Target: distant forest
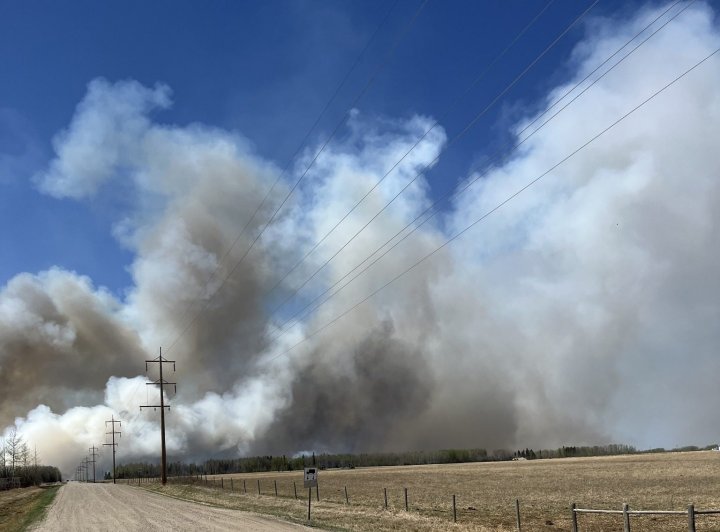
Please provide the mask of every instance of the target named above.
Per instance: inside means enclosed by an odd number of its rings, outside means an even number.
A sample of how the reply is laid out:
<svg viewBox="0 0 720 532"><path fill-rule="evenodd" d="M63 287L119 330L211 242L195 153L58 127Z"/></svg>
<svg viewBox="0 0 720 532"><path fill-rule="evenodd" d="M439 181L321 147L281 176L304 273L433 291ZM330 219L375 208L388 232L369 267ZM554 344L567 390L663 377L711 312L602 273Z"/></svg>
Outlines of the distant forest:
<svg viewBox="0 0 720 532"><path fill-rule="evenodd" d="M34 465L18 465L13 469L9 466L4 466L0 463L0 489L5 489L8 487L24 487L46 483L53 483L62 481L62 476L60 470L56 467L52 466Z"/></svg>
<svg viewBox="0 0 720 532"><path fill-rule="evenodd" d="M504 450L496 450L489 452L485 449L450 449L434 451L418 451L391 453L332 454L306 454L290 457L284 455L237 458L210 459L201 464L174 462L168 464L168 476L186 476L190 475L293 471L314 465L321 469L435 464L465 463L524 459L528 460L573 457L587 457L665 452L662 447L640 452L632 446L620 444L598 446L566 446L550 450L535 450L528 448L514 451ZM117 478L155 477L160 475L158 464L144 463L129 463L120 465L116 469ZM671 450L675 451L689 451L702 450L698 447L690 446ZM715 446L711 445L703 449L710 449Z"/></svg>
<svg viewBox="0 0 720 532"><path fill-rule="evenodd" d="M60 470L56 467L39 464L37 452L31 451L30 447L13 427L6 438L0 440L0 490L11 488L25 487L45 483L61 482L62 478Z"/></svg>

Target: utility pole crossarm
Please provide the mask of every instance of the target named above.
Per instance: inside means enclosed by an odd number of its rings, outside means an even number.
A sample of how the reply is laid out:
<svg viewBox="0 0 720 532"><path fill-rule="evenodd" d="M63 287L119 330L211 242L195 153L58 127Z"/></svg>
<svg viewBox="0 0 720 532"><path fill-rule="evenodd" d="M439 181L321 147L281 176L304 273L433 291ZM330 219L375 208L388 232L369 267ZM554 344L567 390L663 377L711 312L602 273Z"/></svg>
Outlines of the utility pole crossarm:
<svg viewBox="0 0 720 532"><path fill-rule="evenodd" d="M158 386L162 386L173 385L175 393L177 392L177 385L175 382L171 382L163 380L164 381L156 380L158 381L150 382L146 383L146 385L151 386L155 385Z"/></svg>
<svg viewBox="0 0 720 532"><path fill-rule="evenodd" d="M148 370L148 364L153 363L172 363L173 365L173 371L175 371L175 367L176 361L172 360L169 360L165 358L160 355L160 356L154 359L150 360L145 360L146 368L146 373Z"/></svg>
<svg viewBox="0 0 720 532"><path fill-rule="evenodd" d="M161 396L164 392L164 387L170 385L174 386L174 392L177 393L177 384L174 382L170 382L163 379L150 382L146 383L147 386L159 386L161 391ZM165 408L170 409L170 406L164 404L164 400L161 399L161 405L141 405L139 409L147 408L151 408L155 409L160 408ZM162 363L166 363L170 361L163 360ZM148 362L154 362L152 361L145 361Z"/></svg>

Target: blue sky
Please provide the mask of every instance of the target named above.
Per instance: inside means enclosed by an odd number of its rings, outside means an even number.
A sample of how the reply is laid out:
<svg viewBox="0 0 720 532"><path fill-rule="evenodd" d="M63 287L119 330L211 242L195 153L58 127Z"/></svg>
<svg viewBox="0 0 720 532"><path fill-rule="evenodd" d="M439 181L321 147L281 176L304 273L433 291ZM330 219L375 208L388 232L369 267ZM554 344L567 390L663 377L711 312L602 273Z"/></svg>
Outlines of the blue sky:
<svg viewBox="0 0 720 532"><path fill-rule="evenodd" d="M181 125L196 122L237 131L249 140L261 156L284 166L348 69L388 11L388 18L316 130L312 140L325 139L422 3L406 0L393 4L383 1L277 1L263 2L120 2L0 2L0 67L4 77L0 89L0 250L0 284L22 271L35 272L57 265L89 276L118 295L131 281L125 269L133 257L111 237L112 226L126 207L116 191L105 192L89 203L55 199L37 192L31 177L52 159L52 138L67 125L90 80L100 76L112 81L134 79L148 86L160 81L172 87L174 106L156 115L158 122ZM544 5L544 1L482 2L430 0L357 107L365 115L404 118L416 113L440 118L449 104ZM462 141L446 154L429 177L434 194L446 193L481 158L484 151L504 140L504 126L564 75L570 50L583 32L582 25L569 35ZM442 122L450 137L528 64L589 2L555 1L534 26L494 70ZM616 13L618 3L604 2L592 9L595 16Z"/></svg>

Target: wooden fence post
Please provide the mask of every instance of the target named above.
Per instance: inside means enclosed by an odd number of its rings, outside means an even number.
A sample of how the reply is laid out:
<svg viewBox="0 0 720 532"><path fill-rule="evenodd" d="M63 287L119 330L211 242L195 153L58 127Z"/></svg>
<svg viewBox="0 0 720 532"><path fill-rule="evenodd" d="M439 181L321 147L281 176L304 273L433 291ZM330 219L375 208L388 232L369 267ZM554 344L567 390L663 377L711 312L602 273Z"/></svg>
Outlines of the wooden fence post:
<svg viewBox="0 0 720 532"><path fill-rule="evenodd" d="M516 518L517 532L521 532L521 525L520 506L519 499L516 499L515 502Z"/></svg>
<svg viewBox="0 0 720 532"><path fill-rule="evenodd" d="M350 505L349 504L349 501L347 489L347 486L344 486L345 497L346 499L346 504Z"/></svg>
<svg viewBox="0 0 720 532"><path fill-rule="evenodd" d="M221 489L224 489L224 478L221 477Z"/></svg>
<svg viewBox="0 0 720 532"><path fill-rule="evenodd" d="M321 501L320 500L319 493L319 480L316 484L316 494L317 502Z"/></svg>
<svg viewBox="0 0 720 532"><path fill-rule="evenodd" d="M405 487L404 489L405 507L406 511L408 511L408 488Z"/></svg>
<svg viewBox="0 0 720 532"><path fill-rule="evenodd" d="M695 521L695 511L694 506L692 503L688 508L688 528L689 532L696 532Z"/></svg>
<svg viewBox="0 0 720 532"><path fill-rule="evenodd" d="M297 496L297 490L296 483L297 482L293 481L294 492L295 498L295 499L299 498Z"/></svg>
<svg viewBox="0 0 720 532"><path fill-rule="evenodd" d="M388 505L387 492L387 488L384 488L384 498L385 508L387 511Z"/></svg>
<svg viewBox="0 0 720 532"><path fill-rule="evenodd" d="M311 507L312 491L312 487L308 488L308 523L310 522L311 518Z"/></svg>
<svg viewBox="0 0 720 532"><path fill-rule="evenodd" d="M626 502L625 504L624 502L623 507L624 532L631 532L630 523L630 516L628 512L629 510L629 506Z"/></svg>
<svg viewBox="0 0 720 532"><path fill-rule="evenodd" d="M257 479L257 487L259 496L261 494L260 487L260 481L261 480Z"/></svg>
<svg viewBox="0 0 720 532"><path fill-rule="evenodd" d="M232 477L230 480L231 482L231 491L234 491L234 485Z"/></svg>
<svg viewBox="0 0 720 532"><path fill-rule="evenodd" d="M576 509L576 503L572 503L571 506L571 528L572 532L578 532L578 523Z"/></svg>
<svg viewBox="0 0 720 532"><path fill-rule="evenodd" d="M453 517L453 521L456 522L457 522L456 508L456 496L454 493L452 497Z"/></svg>
<svg viewBox="0 0 720 532"><path fill-rule="evenodd" d="M246 481L247 480L243 479L243 488L245 495L247 492L246 485Z"/></svg>
<svg viewBox="0 0 720 532"><path fill-rule="evenodd" d="M274 485L275 495L277 498L278 494L277 485L277 480L274 480Z"/></svg>

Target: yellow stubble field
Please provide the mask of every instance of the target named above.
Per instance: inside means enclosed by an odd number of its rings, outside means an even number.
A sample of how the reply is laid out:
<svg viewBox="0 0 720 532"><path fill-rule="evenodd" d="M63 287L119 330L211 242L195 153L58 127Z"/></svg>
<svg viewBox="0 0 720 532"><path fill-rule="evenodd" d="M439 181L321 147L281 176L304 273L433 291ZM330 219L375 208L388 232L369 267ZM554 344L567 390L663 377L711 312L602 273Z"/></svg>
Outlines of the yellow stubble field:
<svg viewBox="0 0 720 532"><path fill-rule="evenodd" d="M686 510L691 503L699 510L720 508L720 452L698 451L694 452L507 462L367 468L321 471L319 478L320 502L316 501L316 491L312 493L313 523L319 527L344 530L516 530L515 500L519 499L522 530L570 530L570 504L574 502L581 508L621 510L623 502L638 510ZM171 484L164 488L152 484L147 487L187 499L274 515L298 522L306 520L308 490L302 488L302 472L239 474L209 477L209 482L186 486ZM636 516L631 518L632 531L688 530L687 516ZM623 531L622 515L579 515L580 531ZM697 530L720 530L720 517L701 515L697 517ZM452 495L456 496L457 523L453 522ZM408 494L408 512L405 511L405 487ZM384 490L388 495L388 506L385 510ZM346 504L345 487L349 500Z"/></svg>

